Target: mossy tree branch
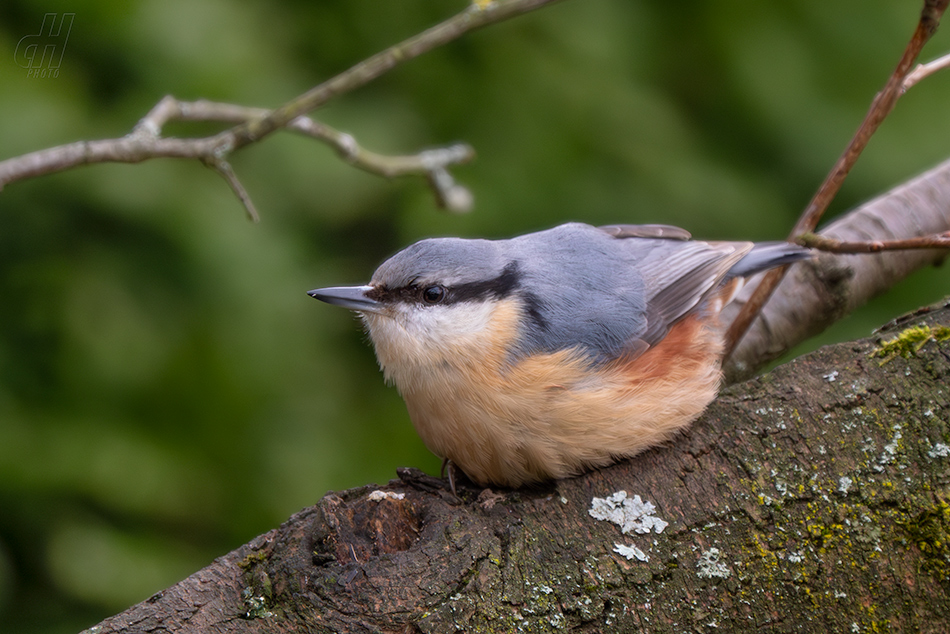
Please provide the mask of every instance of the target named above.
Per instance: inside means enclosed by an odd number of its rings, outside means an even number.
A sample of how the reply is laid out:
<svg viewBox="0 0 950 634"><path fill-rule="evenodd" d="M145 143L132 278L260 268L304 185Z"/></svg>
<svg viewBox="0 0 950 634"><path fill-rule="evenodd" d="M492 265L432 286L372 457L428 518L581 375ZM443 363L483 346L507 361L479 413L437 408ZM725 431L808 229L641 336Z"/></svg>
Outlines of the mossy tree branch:
<svg viewBox="0 0 950 634"><path fill-rule="evenodd" d="M368 486L328 495L281 526L220 559L179 584L89 630L86 634L130 632L197 633L530 631L539 632L622 631L626 632L897 631L946 632L950 625L950 374L950 305L908 316L871 339L829 347L727 391L689 431L669 444L612 467L526 491L461 489L463 504L412 472L382 487ZM622 491L655 505L655 516L669 524L660 532L622 534L618 527L590 516L592 499Z"/></svg>

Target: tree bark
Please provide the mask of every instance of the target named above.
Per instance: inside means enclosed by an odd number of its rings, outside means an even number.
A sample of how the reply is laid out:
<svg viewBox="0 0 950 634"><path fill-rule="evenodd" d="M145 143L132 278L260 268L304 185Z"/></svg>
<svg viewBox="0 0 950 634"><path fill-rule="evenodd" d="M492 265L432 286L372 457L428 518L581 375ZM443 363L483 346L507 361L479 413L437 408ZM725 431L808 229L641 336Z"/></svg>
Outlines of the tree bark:
<svg viewBox="0 0 950 634"><path fill-rule="evenodd" d="M729 383L749 378L765 364L779 357L797 344L818 334L876 296L888 290L918 269L939 264L947 257L947 249L916 249L910 250L848 255L823 253L815 260L793 266L738 345L725 367ZM882 241L920 237L950 231L950 159L843 215L819 231L822 236L845 241ZM754 292L755 284L749 283L736 301L726 307L723 313L723 323L731 322L744 300Z"/></svg>
<svg viewBox="0 0 950 634"><path fill-rule="evenodd" d="M326 495L318 503L176 585L86 631L90 634L129 632L197 633L308 632L579 632L794 631L799 632L950 631L950 327L950 302L903 317L874 338L827 347L791 362L762 377L728 388L691 429L667 445L605 469L531 489L493 490L462 486L459 500L421 474L407 469L400 480ZM617 525L591 517L592 500L622 491L655 505L654 516L670 524L661 532L623 534ZM640 549L629 559L617 552L617 544Z"/></svg>

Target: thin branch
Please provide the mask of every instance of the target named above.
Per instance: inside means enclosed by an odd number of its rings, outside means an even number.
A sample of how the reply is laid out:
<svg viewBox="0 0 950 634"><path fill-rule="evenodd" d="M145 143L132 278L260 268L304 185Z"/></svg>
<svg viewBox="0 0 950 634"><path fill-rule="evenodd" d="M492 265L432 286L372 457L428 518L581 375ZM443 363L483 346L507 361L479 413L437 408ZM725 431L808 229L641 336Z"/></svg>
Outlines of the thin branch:
<svg viewBox="0 0 950 634"><path fill-rule="evenodd" d="M163 129L167 122L176 119L183 119L182 112L185 104L179 101L170 95L166 95L140 120L132 131L132 135L142 135L156 138L160 137Z"/></svg>
<svg viewBox="0 0 950 634"><path fill-rule="evenodd" d="M214 165L218 160L219 147L209 139L161 138L162 129L169 121L190 121L240 123L262 115L268 110L202 100L186 103L167 95L138 123L130 134L123 138L70 144L56 147L0 162L0 190L5 183L65 170L79 165L106 162L134 163L158 157L195 158ZM425 150L414 155L389 156L366 150L351 135L304 116L289 122L288 129L324 142L334 148L344 161L362 170L389 178L406 175L430 176L436 170L446 171L447 166L467 163L475 157L475 150L467 144L459 143L443 148ZM471 207L471 194L462 185L453 186L460 191L454 193L433 184L440 205L452 211L468 211Z"/></svg>
<svg viewBox="0 0 950 634"><path fill-rule="evenodd" d="M433 169L470 162L475 156L475 151L470 145L463 143L420 152L414 155L383 155L367 150L360 145L353 136L306 116L300 116L288 123L286 129L321 141L332 147L344 161L365 171L389 178L406 175L426 175ZM268 115L270 110L204 100L186 102L167 96L136 126L136 130L160 130L169 121L242 123Z"/></svg>
<svg viewBox="0 0 950 634"><path fill-rule="evenodd" d="M473 196L469 190L456 182L448 170L438 166L428 172L427 179L430 186L436 194L438 204L445 209L461 213L470 211L473 206Z"/></svg>
<svg viewBox="0 0 950 634"><path fill-rule="evenodd" d="M901 87L902 94L908 90L920 81L929 76L939 71L950 67L950 53L925 64L918 64L911 73L908 74Z"/></svg>
<svg viewBox="0 0 950 634"><path fill-rule="evenodd" d="M767 363L778 358L796 345L813 337L919 269L936 265L947 258L949 252L945 249L922 248L899 250L887 250L872 254L836 254L822 253L812 261L795 265L741 341L723 369L729 382L747 379ZM933 168L848 212L821 228L820 237L846 243L915 241L922 237L942 235L950 231L950 158ZM732 321L754 289L749 285L723 312L723 324Z"/></svg>
<svg viewBox="0 0 950 634"><path fill-rule="evenodd" d="M81 141L34 152L0 162L0 189L7 184L35 177L59 172L82 165L108 162L135 163L154 158L213 158L219 145L215 138L190 139L168 138L157 138L143 134L132 134L121 138L91 141Z"/></svg>
<svg viewBox="0 0 950 634"><path fill-rule="evenodd" d="M807 233L799 236L796 242L803 246L831 253L845 254L872 253L894 250L923 249L939 248L950 249L950 231L944 233L905 239L891 240L857 241L844 241L813 233Z"/></svg>
<svg viewBox="0 0 950 634"><path fill-rule="evenodd" d="M469 163L475 156L475 151L470 145L463 143L454 144L450 146L422 151L414 155L387 156L367 150L360 146L352 135L337 130L321 122L316 121L308 117L299 117L289 123L288 129L323 141L335 149L340 157L348 163L365 171L389 178L405 175L428 175L432 170L449 166Z"/></svg>
<svg viewBox="0 0 950 634"><path fill-rule="evenodd" d="M258 109L204 101L182 102L170 97L163 98L135 127L129 135L116 139L76 142L0 161L0 191L7 184L88 164L108 162L135 163L154 158L191 158L214 164L236 150L285 127L319 139L335 148L344 159L361 169L386 176L409 174L425 175L435 188L438 200L458 212L471 206L471 194L447 175L446 167L471 160L475 153L468 145L460 144L447 148L425 151L413 156L388 157L362 149L351 136L302 116L336 96L356 89L404 62L458 38L471 31L551 4L557 0L501 0L473 4L455 16L356 65L274 110ZM222 121L238 125L211 136L199 138L161 138L161 130L171 120Z"/></svg>
<svg viewBox="0 0 950 634"><path fill-rule="evenodd" d="M206 165L221 174L244 207L250 219L256 223L260 221L260 217L252 200L247 191L237 177L231 166L226 160L220 159L202 161Z"/></svg>
<svg viewBox="0 0 950 634"><path fill-rule="evenodd" d="M950 0L925 0L918 24L898 64L882 90L874 98L867 114L848 145L813 197L789 235L790 241L803 234L812 232L876 130L892 110L903 91L904 82L924 45L935 32ZM787 266L768 272L730 326L726 334L726 358L730 355L787 272Z"/></svg>
<svg viewBox="0 0 950 634"><path fill-rule="evenodd" d="M398 65L454 40L471 31L551 4L558 0L497 0L499 1L473 3L460 13L425 31L385 50L361 62L333 78L319 85L262 117L237 126L234 130L235 149L261 138L289 124L292 120L321 106L337 95L351 91L368 83Z"/></svg>
<svg viewBox="0 0 950 634"><path fill-rule="evenodd" d="M288 123L286 128L291 131L320 140L333 148L344 161L364 171L389 178L408 175L424 176L434 191L439 206L453 212L468 212L473 206L473 196L469 190L456 182L446 167L468 163L475 157L475 150L468 144L460 143L445 147L425 150L413 155L383 155L363 148L353 136L306 116L300 116ZM139 124L135 129L149 132L159 129L170 120L239 123L266 116L269 110L203 100L191 102L179 101L169 96L163 99Z"/></svg>

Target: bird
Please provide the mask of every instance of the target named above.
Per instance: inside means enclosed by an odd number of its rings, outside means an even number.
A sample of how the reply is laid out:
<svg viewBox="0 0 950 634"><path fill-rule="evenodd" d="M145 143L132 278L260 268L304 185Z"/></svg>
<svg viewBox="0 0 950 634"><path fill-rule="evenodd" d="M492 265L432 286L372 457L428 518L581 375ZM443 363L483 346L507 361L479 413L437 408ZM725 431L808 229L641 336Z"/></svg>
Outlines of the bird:
<svg viewBox="0 0 950 634"><path fill-rule="evenodd" d="M482 486L517 487L576 475L635 455L664 442L694 421L717 395L721 381L725 329L719 318L722 308L733 299L746 278L758 272L812 257L810 250L787 242L694 241L687 230L667 225L613 225L598 227L575 222L507 239L426 238L407 247L380 264L367 285L320 288L307 292L312 297L359 313L386 381L397 386L414 426L427 448Z"/></svg>

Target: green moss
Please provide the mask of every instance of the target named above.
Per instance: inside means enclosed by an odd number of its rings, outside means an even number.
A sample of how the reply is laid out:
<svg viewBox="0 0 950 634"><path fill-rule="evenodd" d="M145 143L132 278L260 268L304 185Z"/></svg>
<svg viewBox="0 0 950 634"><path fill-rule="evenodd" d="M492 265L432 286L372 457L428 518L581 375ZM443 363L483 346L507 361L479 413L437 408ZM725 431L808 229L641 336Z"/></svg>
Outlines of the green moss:
<svg viewBox="0 0 950 634"><path fill-rule="evenodd" d="M262 563L266 560L266 556L264 552L259 550L249 554L238 564L240 568L246 572L255 565Z"/></svg>
<svg viewBox="0 0 950 634"><path fill-rule="evenodd" d="M915 356L918 351L931 340L941 343L950 340L950 327L939 325L931 326L921 325L906 329L891 340L884 342L872 352L870 356L883 358L879 365L885 364L898 356L905 358Z"/></svg>
<svg viewBox="0 0 950 634"><path fill-rule="evenodd" d="M941 500L930 508L923 511L907 521L899 523L922 554L922 569L944 578L950 568L950 504Z"/></svg>
<svg viewBox="0 0 950 634"><path fill-rule="evenodd" d="M268 573L260 566L268 559L266 554L262 549L249 554L239 562L239 566L244 572L244 578L246 585L242 592L242 597L245 609L244 619L255 619L273 617L274 613L271 609L274 600L272 583Z"/></svg>

